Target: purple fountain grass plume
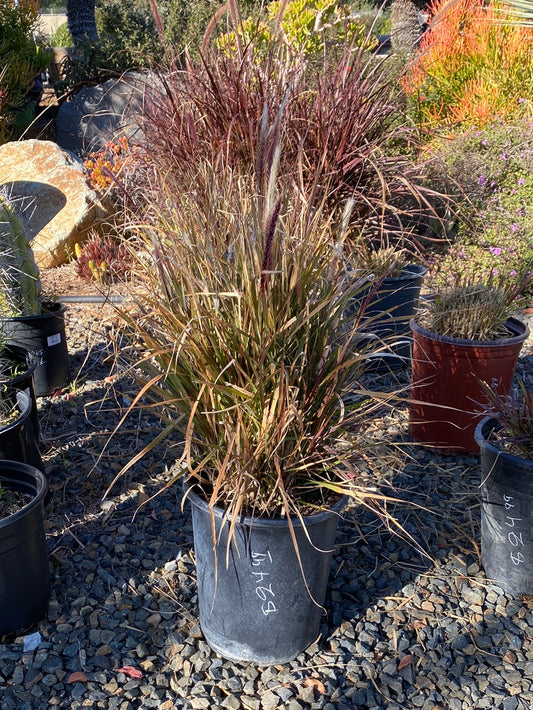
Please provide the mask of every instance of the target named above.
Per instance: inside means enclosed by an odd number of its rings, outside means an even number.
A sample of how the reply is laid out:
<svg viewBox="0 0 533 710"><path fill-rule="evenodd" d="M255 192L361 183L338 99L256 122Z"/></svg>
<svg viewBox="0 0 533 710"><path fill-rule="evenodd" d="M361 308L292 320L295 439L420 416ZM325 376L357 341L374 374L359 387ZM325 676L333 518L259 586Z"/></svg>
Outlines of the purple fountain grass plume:
<svg viewBox="0 0 533 710"><path fill-rule="evenodd" d="M165 44L165 37L164 28L161 16L157 5L156 0L149 0L151 9L154 19L159 37L164 46Z"/></svg>
<svg viewBox="0 0 533 710"><path fill-rule="evenodd" d="M274 236L281 209L281 200L279 197L274 205L267 222L265 232L265 240L263 258L261 272L261 292L265 291L267 284L267 278L273 269L273 244Z"/></svg>

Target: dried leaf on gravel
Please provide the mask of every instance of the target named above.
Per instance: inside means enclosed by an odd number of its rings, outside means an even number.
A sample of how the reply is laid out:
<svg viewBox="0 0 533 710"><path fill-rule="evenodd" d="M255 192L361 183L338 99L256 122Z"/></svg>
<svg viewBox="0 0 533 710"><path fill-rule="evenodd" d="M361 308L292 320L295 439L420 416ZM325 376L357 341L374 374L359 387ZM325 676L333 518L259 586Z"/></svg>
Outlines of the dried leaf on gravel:
<svg viewBox="0 0 533 710"><path fill-rule="evenodd" d="M413 630L417 631L427 626L427 620L423 619L417 619L413 621L412 626Z"/></svg>
<svg viewBox="0 0 533 710"><path fill-rule="evenodd" d="M318 692L323 695L327 694L326 693L326 689L323 683L319 680L315 678L306 678L303 683L304 686L309 687L313 687Z"/></svg>
<svg viewBox="0 0 533 710"><path fill-rule="evenodd" d="M143 673L139 670L132 666L122 666L124 667L113 669L117 672L123 673L131 678L139 678L143 677Z"/></svg>
<svg viewBox="0 0 533 710"><path fill-rule="evenodd" d="M401 670L409 665L413 664L413 656L409 654L407 654L400 660L398 666L398 670Z"/></svg>
<svg viewBox="0 0 533 710"><path fill-rule="evenodd" d="M70 684L78 682L80 682L84 683L88 681L88 678L86 674L80 671L78 671L70 674L67 682Z"/></svg>

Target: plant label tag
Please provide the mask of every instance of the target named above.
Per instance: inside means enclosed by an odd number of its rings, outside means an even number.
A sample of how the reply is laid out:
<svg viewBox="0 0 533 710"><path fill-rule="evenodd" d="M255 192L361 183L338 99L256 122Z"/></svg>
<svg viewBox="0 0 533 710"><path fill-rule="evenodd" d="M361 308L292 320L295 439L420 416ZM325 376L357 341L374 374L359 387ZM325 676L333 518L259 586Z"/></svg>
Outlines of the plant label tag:
<svg viewBox="0 0 533 710"><path fill-rule="evenodd" d="M47 338L47 345L50 347L59 344L61 341L61 335L62 334L59 333L52 335Z"/></svg>

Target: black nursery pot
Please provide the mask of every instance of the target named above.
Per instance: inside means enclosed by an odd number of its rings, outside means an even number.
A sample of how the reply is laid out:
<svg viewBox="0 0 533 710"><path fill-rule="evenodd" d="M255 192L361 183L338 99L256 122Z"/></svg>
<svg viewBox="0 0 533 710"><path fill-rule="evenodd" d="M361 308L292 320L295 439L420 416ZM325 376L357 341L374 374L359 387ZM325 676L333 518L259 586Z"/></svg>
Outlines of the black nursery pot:
<svg viewBox="0 0 533 710"><path fill-rule="evenodd" d="M512 595L526 594L533 595L533 462L508 453L494 446L490 440L490 434L499 427L495 419L485 418L478 424L475 434L476 440L480 447L481 461L481 554L483 567L487 576Z"/></svg>
<svg viewBox="0 0 533 710"><path fill-rule="evenodd" d="M5 490L23 492L32 496L32 500L14 514L0 521L0 635L29 628L45 616L48 606L50 594L50 576L44 526L44 515L43 508L47 485L46 479L42 473L35 468L19 462L0 460L0 484Z"/></svg>
<svg viewBox="0 0 533 710"><path fill-rule="evenodd" d="M423 279L427 271L426 267L415 264L407 265L399 276L384 278L375 293L371 294L364 313L364 317L361 328L380 343L384 343L386 349L371 357L367 369L379 372L404 367L410 363L412 338L409 323L417 311Z"/></svg>
<svg viewBox="0 0 533 710"><path fill-rule="evenodd" d="M225 512L217 508L211 509L202 498L190 491L188 495L191 502L198 587L200 624L208 645L223 657L233 661L249 661L262 665L285 663L298 655L318 637L329 573L330 561L335 541L338 520L346 502L343 498L330 510L298 520L292 519L303 575L287 521L242 517L237 521L226 564L227 545L230 522L224 519ZM216 558L213 546L212 514L216 530Z"/></svg>
<svg viewBox="0 0 533 710"><path fill-rule="evenodd" d="M14 345L6 345L2 350L2 354L8 359L26 368L21 374L0 381L8 387L26 392L30 397L32 405L30 415L36 437L39 441L39 427L37 405L33 377L37 364L35 356L24 349Z"/></svg>
<svg viewBox="0 0 533 710"><path fill-rule="evenodd" d="M54 303L48 304L46 313L35 316L23 316L3 319L9 342L24 349L33 355L37 362L34 374L34 384L36 396L43 396L58 388L65 387L70 381L70 365L65 330L65 308L63 304Z"/></svg>
<svg viewBox="0 0 533 710"><path fill-rule="evenodd" d="M40 454L38 442L31 417L32 405L30 395L26 392L20 390L15 393L20 412L19 416L10 424L0 427L0 459L6 459L21 462L37 468L44 473L44 465Z"/></svg>

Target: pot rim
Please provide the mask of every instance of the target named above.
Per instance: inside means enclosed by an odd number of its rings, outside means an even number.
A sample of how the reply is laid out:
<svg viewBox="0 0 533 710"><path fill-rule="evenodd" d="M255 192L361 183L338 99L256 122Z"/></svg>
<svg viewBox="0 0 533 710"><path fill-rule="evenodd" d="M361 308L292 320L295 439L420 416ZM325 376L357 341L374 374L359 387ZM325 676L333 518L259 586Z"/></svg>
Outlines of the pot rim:
<svg viewBox="0 0 533 710"><path fill-rule="evenodd" d="M391 283L395 283L399 281L404 281L421 278L427 273L427 267L422 264L411 263L403 267L402 272L398 275L385 277L382 281L383 284Z"/></svg>
<svg viewBox="0 0 533 710"><path fill-rule="evenodd" d="M0 350L0 354L5 353L8 358L19 355L21 358L24 357L24 362L27 369L22 373L14 377L8 378L0 377L0 383L11 385L11 384L15 385L25 378L33 374L37 366L37 361L34 354L22 347L9 342Z"/></svg>
<svg viewBox="0 0 533 710"><path fill-rule="evenodd" d="M492 432L501 429L502 426L495 417L489 415L480 420L476 426L474 436L481 449L483 447L492 454L495 458L504 457L511 463L519 463L522 465L529 462L533 468L533 461L513 453L508 452L492 443L489 437Z"/></svg>
<svg viewBox="0 0 533 710"><path fill-rule="evenodd" d="M21 421L27 419L30 415L32 404L31 398L28 392L21 390L13 390L16 399L19 412L18 416L13 421L8 424L2 425L0 427L0 432L4 432L9 431L19 425ZM0 472L1 470L1 462L0 460Z"/></svg>
<svg viewBox="0 0 533 710"><path fill-rule="evenodd" d="M348 496L343 496L330 507L320 511L315 514L298 517L290 517L291 522L294 527L306 527L321 523L327 517L333 513L342 516L342 512L348 502ZM286 527L288 523L288 518L263 518L252 516L240 515L237 519L237 524L246 526L259 528ZM186 482L184 484L185 489L184 500L190 500L191 504L204 511L212 511L216 516L225 517L225 510L217 506L210 506L208 502L192 489L195 488ZM227 516L227 522L231 522L231 516Z"/></svg>
<svg viewBox="0 0 533 710"><path fill-rule="evenodd" d="M14 513L6 517L0 519L0 532L7 527L24 517L33 509L42 503L47 492L48 484L46 477L41 471L32 465L21 462L6 460L0 460L0 483L9 490L8 482L14 478L5 478L11 473L16 474L21 473L33 478L33 485L28 481L21 480L24 488L34 488L27 491L33 498L21 508Z"/></svg>
<svg viewBox="0 0 533 710"><path fill-rule="evenodd" d="M512 333L513 331L517 334L509 337L504 337L493 340L477 340L458 338L443 335L423 328L417 321L416 317L410 320L409 325L412 332L434 341L462 346L470 346L478 348L488 348L518 344L526 340L530 333L530 329L528 325L516 317L511 316L503 323Z"/></svg>
<svg viewBox="0 0 533 710"><path fill-rule="evenodd" d="M5 316L0 318L0 322L8 322L12 321L19 322L24 322L37 319L46 319L55 316L59 316L63 315L66 309L66 305L58 301L44 301L42 305L43 305L44 312L38 314L34 314L15 316Z"/></svg>

